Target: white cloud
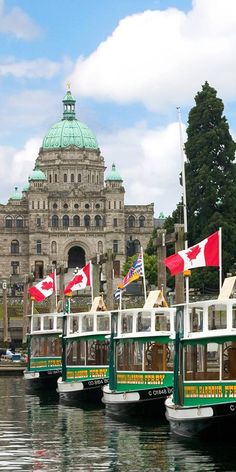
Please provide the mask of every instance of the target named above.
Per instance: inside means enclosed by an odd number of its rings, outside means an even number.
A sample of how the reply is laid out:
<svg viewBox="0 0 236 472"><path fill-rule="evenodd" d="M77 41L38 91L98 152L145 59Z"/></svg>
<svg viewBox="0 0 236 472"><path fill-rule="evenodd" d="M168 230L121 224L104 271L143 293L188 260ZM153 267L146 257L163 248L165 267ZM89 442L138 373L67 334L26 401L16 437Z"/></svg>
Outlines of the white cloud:
<svg viewBox="0 0 236 472"><path fill-rule="evenodd" d="M16 38L24 40L30 40L38 37L40 33L40 29L26 13L22 9L18 7L14 7L8 12L5 11L5 4L4 0L0 0L0 33L9 34L14 35Z"/></svg>
<svg viewBox="0 0 236 472"><path fill-rule="evenodd" d="M147 129L145 125L141 123L130 129L124 129L112 134L104 135L98 135L98 141L109 170L113 162L117 165L117 169L123 178L126 191L126 203L133 204L143 204L155 202L155 212L157 215L162 211L167 215L172 213L181 197L181 188L179 182L179 175L182 169L179 132L179 123L171 123L165 128Z"/></svg>
<svg viewBox="0 0 236 472"><path fill-rule="evenodd" d="M61 64L42 58L26 61L18 61L13 58L9 58L4 60L4 62L0 63L0 76L7 76L11 75L17 78L44 78L49 79L59 73L61 68Z"/></svg>
<svg viewBox="0 0 236 472"><path fill-rule="evenodd" d="M140 101L150 110L164 112L170 107L188 104L193 101L193 97L206 80L219 91L223 99L236 98L236 67L234 59L236 45L236 0L194 0L191 12L185 13L172 7L162 11L148 11L123 18L111 36L101 43L93 53L86 58L80 57L70 78L74 90L84 95L92 96L100 100L110 100L120 103L126 103Z"/></svg>
<svg viewBox="0 0 236 472"><path fill-rule="evenodd" d="M21 190L28 180L28 176L32 173L41 143L43 139L36 137L29 139L21 150L17 150L16 148L9 146L0 146L0 162L1 160L0 173L1 184L0 193L0 199L1 203L5 203L16 186Z"/></svg>

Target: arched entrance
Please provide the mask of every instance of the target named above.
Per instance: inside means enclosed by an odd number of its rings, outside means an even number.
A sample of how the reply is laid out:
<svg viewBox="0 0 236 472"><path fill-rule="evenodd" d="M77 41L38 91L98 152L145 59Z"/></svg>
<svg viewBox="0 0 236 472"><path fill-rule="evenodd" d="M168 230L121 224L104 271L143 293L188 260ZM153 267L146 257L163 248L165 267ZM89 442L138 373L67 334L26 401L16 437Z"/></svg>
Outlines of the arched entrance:
<svg viewBox="0 0 236 472"><path fill-rule="evenodd" d="M68 252L68 268L73 268L78 267L80 268L84 266L85 264L85 252L83 248L79 246L73 246Z"/></svg>

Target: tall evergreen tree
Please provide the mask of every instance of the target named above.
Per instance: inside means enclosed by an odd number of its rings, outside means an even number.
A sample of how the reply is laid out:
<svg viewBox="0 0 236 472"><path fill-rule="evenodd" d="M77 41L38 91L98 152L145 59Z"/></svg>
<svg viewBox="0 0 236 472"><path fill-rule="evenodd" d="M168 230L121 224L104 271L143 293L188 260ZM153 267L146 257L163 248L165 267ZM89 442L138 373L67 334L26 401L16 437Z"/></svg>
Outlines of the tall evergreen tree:
<svg viewBox="0 0 236 472"><path fill-rule="evenodd" d="M223 232L223 269L224 273L232 269L236 260L236 167L234 162L236 146L230 134L227 120L223 114L224 106L215 89L205 82L201 91L196 94L195 101L196 105L190 110L187 131L187 140L185 147L187 162L185 167L186 173L186 181L188 224L188 243L192 245L208 236L222 226ZM200 271L201 283L217 285L217 271L207 270L203 272L198 270L195 275L195 281Z"/></svg>

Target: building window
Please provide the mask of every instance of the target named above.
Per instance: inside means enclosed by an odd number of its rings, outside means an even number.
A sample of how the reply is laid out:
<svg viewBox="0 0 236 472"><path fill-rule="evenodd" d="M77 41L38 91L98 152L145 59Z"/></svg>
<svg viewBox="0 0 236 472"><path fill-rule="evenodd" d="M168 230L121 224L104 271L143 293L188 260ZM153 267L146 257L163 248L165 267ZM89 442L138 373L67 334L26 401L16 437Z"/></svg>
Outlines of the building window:
<svg viewBox="0 0 236 472"><path fill-rule="evenodd" d="M109 200L108 205L109 211L111 208L111 202Z"/></svg>
<svg viewBox="0 0 236 472"><path fill-rule="evenodd" d="M100 204L98 202L95 206L96 209L99 209L100 208Z"/></svg>
<svg viewBox="0 0 236 472"><path fill-rule="evenodd" d="M57 203L54 203L53 205L53 209L57 209L58 206Z"/></svg>
<svg viewBox="0 0 236 472"><path fill-rule="evenodd" d="M145 225L145 217L144 216L140 216L139 219L139 225L140 227L144 227Z"/></svg>
<svg viewBox="0 0 236 472"><path fill-rule="evenodd" d="M128 226L129 228L133 228L135 225L135 220L134 215L133 217L132 215L128 217Z"/></svg>
<svg viewBox="0 0 236 472"><path fill-rule="evenodd" d="M77 202L74 206L75 209L78 209L79 208L79 204Z"/></svg>
<svg viewBox="0 0 236 472"><path fill-rule="evenodd" d="M102 241L98 241L98 253L101 254L103 253L103 242Z"/></svg>
<svg viewBox="0 0 236 472"><path fill-rule="evenodd" d="M52 227L58 227L59 225L59 220L57 215L53 215L52 218Z"/></svg>
<svg viewBox="0 0 236 472"><path fill-rule="evenodd" d="M73 218L73 226L78 227L80 226L80 217L77 215L76 214Z"/></svg>
<svg viewBox="0 0 236 472"><path fill-rule="evenodd" d="M97 227L101 227L102 225L102 219L100 215L96 215L95 218L95 226Z"/></svg>
<svg viewBox="0 0 236 472"><path fill-rule="evenodd" d="M66 202L63 206L64 209L68 209L68 204Z"/></svg>
<svg viewBox="0 0 236 472"><path fill-rule="evenodd" d="M19 254L19 241L15 240L14 239L11 243L11 254Z"/></svg>
<svg viewBox="0 0 236 472"><path fill-rule="evenodd" d="M46 203L44 199L43 204L43 208L45 211L46 207Z"/></svg>
<svg viewBox="0 0 236 472"><path fill-rule="evenodd" d="M118 226L118 222L117 218L114 218L113 221L113 226L116 227Z"/></svg>
<svg viewBox="0 0 236 472"><path fill-rule="evenodd" d="M41 246L41 240L37 240L36 243L36 252L37 254L41 254L42 247Z"/></svg>
<svg viewBox="0 0 236 472"><path fill-rule="evenodd" d="M116 209L116 201L114 201L114 209Z"/></svg>
<svg viewBox="0 0 236 472"><path fill-rule="evenodd" d="M63 179L65 184L67 181L67 174L64 174L64 175Z"/></svg>
<svg viewBox="0 0 236 472"><path fill-rule="evenodd" d="M9 215L7 218L6 216L5 223L5 227L8 228L12 228L13 224L12 223L12 219Z"/></svg>
<svg viewBox="0 0 236 472"><path fill-rule="evenodd" d="M97 174L97 184L99 184L99 176Z"/></svg>
<svg viewBox="0 0 236 472"><path fill-rule="evenodd" d="M34 211L34 201L32 201L32 208Z"/></svg>
<svg viewBox="0 0 236 472"><path fill-rule="evenodd" d="M57 244L54 240L51 244L51 252L52 254L56 254L57 252Z"/></svg>
<svg viewBox="0 0 236 472"><path fill-rule="evenodd" d="M41 219L42 218L38 217L36 219L36 225L39 229L41 226Z"/></svg>
<svg viewBox="0 0 236 472"><path fill-rule="evenodd" d="M86 203L85 206L86 209L90 209L88 208L90 207L88 203Z"/></svg>
<svg viewBox="0 0 236 472"><path fill-rule="evenodd" d="M19 273L19 261L11 261L11 274L14 275L18 275Z"/></svg>
<svg viewBox="0 0 236 472"><path fill-rule="evenodd" d="M49 182L52 183L52 175L50 173L49 178Z"/></svg>
<svg viewBox="0 0 236 472"><path fill-rule="evenodd" d="M122 209L122 202L120 200L119 205L120 203L119 208Z"/></svg>
<svg viewBox="0 0 236 472"><path fill-rule="evenodd" d="M21 217L17 217L16 220L16 227L19 228L23 228L23 218Z"/></svg>
<svg viewBox="0 0 236 472"><path fill-rule="evenodd" d="M38 209L40 209L40 201L38 201L37 204Z"/></svg>
<svg viewBox="0 0 236 472"><path fill-rule="evenodd" d="M90 225L90 216L89 215L85 215L84 219L84 223L85 227L89 227Z"/></svg>
<svg viewBox="0 0 236 472"><path fill-rule="evenodd" d="M74 183L74 174L71 174L71 182Z"/></svg>
<svg viewBox="0 0 236 472"><path fill-rule="evenodd" d="M80 184L81 180L81 174L78 174L78 181Z"/></svg>
<svg viewBox="0 0 236 472"><path fill-rule="evenodd" d="M62 221L63 227L68 227L69 225L69 216L68 215L64 215Z"/></svg>
<svg viewBox="0 0 236 472"><path fill-rule="evenodd" d="M55 183L57 183L57 174L55 174L54 181L55 179Z"/></svg>
<svg viewBox="0 0 236 472"><path fill-rule="evenodd" d="M118 253L118 240L113 240L113 252L114 254Z"/></svg>

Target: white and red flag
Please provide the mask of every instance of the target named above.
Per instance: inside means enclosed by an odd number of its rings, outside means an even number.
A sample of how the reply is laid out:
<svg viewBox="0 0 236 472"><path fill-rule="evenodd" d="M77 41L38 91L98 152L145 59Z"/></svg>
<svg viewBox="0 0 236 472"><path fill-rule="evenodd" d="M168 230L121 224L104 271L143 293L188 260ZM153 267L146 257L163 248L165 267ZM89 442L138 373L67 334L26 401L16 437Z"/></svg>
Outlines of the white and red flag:
<svg viewBox="0 0 236 472"><path fill-rule="evenodd" d="M211 235L207 238L195 245L187 249L181 251L164 259L163 263L167 266L171 273L171 275L175 275L189 269L200 267L211 266L220 266L220 239L219 230Z"/></svg>
<svg viewBox="0 0 236 472"><path fill-rule="evenodd" d="M55 292L55 272L53 272L50 274L44 279L37 284L29 288L28 291L30 295L35 301L40 302L44 300L46 298L51 295Z"/></svg>
<svg viewBox="0 0 236 472"><path fill-rule="evenodd" d="M70 295L72 291L82 290L83 289L87 286L91 286L91 263L90 261L87 265L80 269L77 273L64 289L64 294L66 295Z"/></svg>

